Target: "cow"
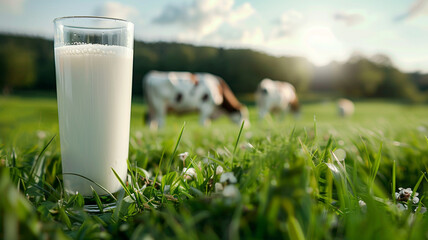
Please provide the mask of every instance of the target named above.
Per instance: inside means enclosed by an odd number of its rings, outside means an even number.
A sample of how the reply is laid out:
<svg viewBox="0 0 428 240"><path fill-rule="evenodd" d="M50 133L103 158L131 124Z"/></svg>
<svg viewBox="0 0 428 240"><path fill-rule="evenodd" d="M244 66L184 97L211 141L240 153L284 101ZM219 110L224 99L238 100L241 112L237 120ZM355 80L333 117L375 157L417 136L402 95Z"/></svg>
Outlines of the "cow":
<svg viewBox="0 0 428 240"><path fill-rule="evenodd" d="M354 104L351 100L343 98L342 98L337 101L337 105L338 115L341 117L349 117L353 115L355 109Z"/></svg>
<svg viewBox="0 0 428 240"><path fill-rule="evenodd" d="M297 116L300 108L298 99L295 88L289 83L280 81L276 81L266 78L260 82L256 92L256 101L258 109L259 119L263 119L268 113L273 112L277 112L281 113L282 118L290 109Z"/></svg>
<svg viewBox="0 0 428 240"><path fill-rule="evenodd" d="M199 112L199 123L204 126L208 125L211 119L214 119L225 113L233 122L238 124L244 121L247 126L249 125L247 108L239 102L229 87L223 79L210 73L171 72L151 71L143 77L143 89L148 106L148 113L146 116L148 125L153 129L164 127L166 114L172 112L179 114L191 112Z"/></svg>

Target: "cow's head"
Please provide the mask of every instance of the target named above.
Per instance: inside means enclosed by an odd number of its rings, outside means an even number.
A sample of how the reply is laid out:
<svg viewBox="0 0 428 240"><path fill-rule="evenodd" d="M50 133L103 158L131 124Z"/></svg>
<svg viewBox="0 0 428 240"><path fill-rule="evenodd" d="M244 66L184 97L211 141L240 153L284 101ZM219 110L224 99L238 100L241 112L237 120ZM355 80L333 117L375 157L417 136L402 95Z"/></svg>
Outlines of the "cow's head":
<svg viewBox="0 0 428 240"><path fill-rule="evenodd" d="M250 125L248 109L246 106L242 105L241 106L240 110L235 112L229 113L229 117L231 120L233 122L237 124L242 124L243 120L244 122L244 127L249 127Z"/></svg>
<svg viewBox="0 0 428 240"><path fill-rule="evenodd" d="M245 126L249 126L248 110L246 106L242 105L235 96L229 87L226 83L222 78L218 77L219 83L219 91L223 97L223 100L221 104L220 103L220 108L227 114L232 121L233 122L237 124L241 124L243 120L244 122L245 120Z"/></svg>

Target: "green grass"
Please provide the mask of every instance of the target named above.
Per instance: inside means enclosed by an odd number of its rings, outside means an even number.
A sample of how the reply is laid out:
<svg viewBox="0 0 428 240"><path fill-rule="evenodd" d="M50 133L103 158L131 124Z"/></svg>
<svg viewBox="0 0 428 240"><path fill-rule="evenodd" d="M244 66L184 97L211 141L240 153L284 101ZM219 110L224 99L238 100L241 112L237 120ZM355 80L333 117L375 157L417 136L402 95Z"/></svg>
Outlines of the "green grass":
<svg viewBox="0 0 428 240"><path fill-rule="evenodd" d="M242 129L223 117L205 129L197 125L197 115L183 117L169 116L165 129L154 133L142 125L143 104L134 104L132 108L128 182L123 184L126 190L116 195L115 210L109 211L105 209L106 197L95 195L91 202L103 208L103 213L89 215L82 207L86 200L80 195L69 196L63 192L56 101L48 98L35 98L1 97L0 102L0 210L0 238L41 238L114 239L118 238L147 239L345 239L423 239L428 237L428 215L419 211L427 205L428 181L426 174L428 166L428 105L405 105L379 101L357 102L355 115L347 119L337 117L334 102L304 104L300 118L269 119L259 122L256 118L256 109L250 108L251 127ZM399 187L417 189L419 202L401 201L408 208L404 211L398 209L395 195ZM238 182L224 181L215 171L221 165L225 172L232 172ZM183 152L190 153L184 165L177 155ZM189 180L189 170L183 174L183 167L195 169L195 176ZM344 150L346 154L344 161L339 153Z"/></svg>

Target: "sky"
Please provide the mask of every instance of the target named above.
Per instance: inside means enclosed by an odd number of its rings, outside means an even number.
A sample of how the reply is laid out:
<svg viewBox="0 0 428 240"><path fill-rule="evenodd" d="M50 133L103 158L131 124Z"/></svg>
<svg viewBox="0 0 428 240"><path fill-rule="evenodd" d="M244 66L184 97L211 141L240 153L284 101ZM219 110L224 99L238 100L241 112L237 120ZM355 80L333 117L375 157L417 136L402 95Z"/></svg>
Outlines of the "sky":
<svg viewBox="0 0 428 240"><path fill-rule="evenodd" d="M83 15L109 16L126 19L135 24L135 40L152 41L170 41L230 48L250 48L277 56L304 56L317 66L325 65L333 61L345 61L353 54L358 53L370 57L378 53L388 55L399 69L406 72L417 71L428 73L428 0L301 0L133 0L120 1L82 0L67 1L57 0L0 0L0 32L15 33L53 38L53 19L57 17Z"/></svg>

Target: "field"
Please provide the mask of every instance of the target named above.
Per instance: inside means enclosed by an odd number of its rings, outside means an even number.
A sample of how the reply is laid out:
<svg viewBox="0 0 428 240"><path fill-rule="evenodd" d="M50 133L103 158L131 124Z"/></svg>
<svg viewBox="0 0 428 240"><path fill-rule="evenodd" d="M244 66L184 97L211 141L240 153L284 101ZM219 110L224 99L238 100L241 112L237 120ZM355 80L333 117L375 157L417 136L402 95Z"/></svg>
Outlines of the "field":
<svg viewBox="0 0 428 240"><path fill-rule="evenodd" d="M117 200L96 196L92 199L85 199L79 195L69 196L62 191L61 163L56 102L54 98L0 97L0 239L32 238L55 239L112 239L120 238L143 239L416 239L428 239L428 216L426 210L428 188L426 172L428 168L428 106L376 101L356 102L356 114L343 120L337 116L334 102L304 103L300 117L287 116L284 120L273 117L257 122L255 108L250 106L251 127L243 129L223 117L206 128L197 125L197 115L168 117L165 130L152 132L143 125L142 118L145 106L139 102L132 105L128 183L124 191L114 196ZM84 202L98 205L102 212L94 214L83 211ZM111 211L104 209L105 201L114 201L117 207ZM183 161L178 154L188 152L188 157ZM195 170L183 172L183 167Z"/></svg>

